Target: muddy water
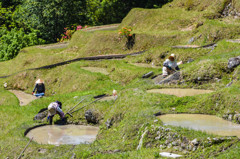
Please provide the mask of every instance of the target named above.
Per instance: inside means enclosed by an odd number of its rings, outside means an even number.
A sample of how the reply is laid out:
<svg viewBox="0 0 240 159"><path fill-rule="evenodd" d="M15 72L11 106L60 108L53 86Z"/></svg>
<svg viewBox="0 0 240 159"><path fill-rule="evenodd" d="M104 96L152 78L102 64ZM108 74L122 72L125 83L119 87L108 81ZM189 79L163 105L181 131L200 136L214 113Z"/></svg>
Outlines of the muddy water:
<svg viewBox="0 0 240 159"><path fill-rule="evenodd" d="M146 91L149 93L156 93L165 94L179 96L177 97L192 96L202 94L214 92L210 90L191 89L153 89L151 90Z"/></svg>
<svg viewBox="0 0 240 159"><path fill-rule="evenodd" d="M80 68L91 72L97 72L101 73L105 75L109 75L109 73L105 68L93 67L82 67Z"/></svg>
<svg viewBox="0 0 240 159"><path fill-rule="evenodd" d="M32 138L33 136L33 140L40 144L50 144L58 146L58 145L67 144L75 145L80 144L87 144L92 142L95 140L98 133L99 129L98 127L89 126L75 125L65 125L61 126L55 125L46 125L48 126L44 126L36 128L32 130L26 135L27 137Z"/></svg>
<svg viewBox="0 0 240 159"><path fill-rule="evenodd" d="M103 98L99 100L102 101L108 101L115 100L115 97L113 96L105 96L107 97L103 97Z"/></svg>
<svg viewBox="0 0 240 159"><path fill-rule="evenodd" d="M13 93L14 93L19 100L20 104L20 106L23 106L28 104L34 100L38 98L30 94L25 94L27 93L17 90L8 90Z"/></svg>
<svg viewBox="0 0 240 159"><path fill-rule="evenodd" d="M223 120L223 119L212 115L192 114L170 114L166 115L162 115L158 117L161 120L166 124L168 125L179 126L196 130L206 131L205 132L217 135L226 136L235 136L240 137L240 125L233 123L229 121Z"/></svg>
<svg viewBox="0 0 240 159"><path fill-rule="evenodd" d="M201 46L197 45L178 45L173 47L177 48L199 48Z"/></svg>

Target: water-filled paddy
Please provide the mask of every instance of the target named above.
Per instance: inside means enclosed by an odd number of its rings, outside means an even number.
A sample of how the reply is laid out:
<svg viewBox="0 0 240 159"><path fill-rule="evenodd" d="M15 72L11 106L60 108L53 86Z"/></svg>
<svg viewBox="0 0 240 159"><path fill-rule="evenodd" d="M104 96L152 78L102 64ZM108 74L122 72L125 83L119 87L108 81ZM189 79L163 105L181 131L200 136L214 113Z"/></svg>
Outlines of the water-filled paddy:
<svg viewBox="0 0 240 159"><path fill-rule="evenodd" d="M180 97L188 96L192 96L196 95L210 93L214 91L209 90L193 89L154 89L146 91L149 93L157 93L170 95L174 95Z"/></svg>
<svg viewBox="0 0 240 159"><path fill-rule="evenodd" d="M160 120L162 120L164 124L175 126L179 126L196 130L206 131L208 133L224 136L235 136L240 137L240 125L238 124L233 123L229 121L227 121L223 119L212 115L192 114L166 114L168 115L163 115L159 116Z"/></svg>
<svg viewBox="0 0 240 159"><path fill-rule="evenodd" d="M30 138L34 137L33 138L33 140L40 144L48 144L57 145L68 144L74 145L81 144L87 144L92 142L95 140L98 133L99 129L98 127L89 126L77 125L61 125L63 126L57 125L47 125L45 126L39 127L31 130L26 136Z"/></svg>

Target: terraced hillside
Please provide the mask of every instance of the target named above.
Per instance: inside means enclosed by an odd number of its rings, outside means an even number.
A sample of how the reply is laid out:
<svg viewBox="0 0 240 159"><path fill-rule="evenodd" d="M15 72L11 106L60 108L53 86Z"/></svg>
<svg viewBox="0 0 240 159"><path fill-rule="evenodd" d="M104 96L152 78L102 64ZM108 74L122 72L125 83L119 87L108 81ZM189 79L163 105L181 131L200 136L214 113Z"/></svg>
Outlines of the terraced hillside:
<svg viewBox="0 0 240 159"><path fill-rule="evenodd" d="M237 136L224 137L190 129L165 125L155 116L163 114L174 114L181 113L214 115L236 123L240 122L240 84L239 80L240 70L239 66L230 69L227 64L230 58L240 56L240 43L235 39L240 39L240 2L227 0L176 0L158 9L133 9L122 21L117 30L105 29L86 31L81 30L76 32L68 43L29 47L21 50L17 57L10 61L0 62L0 76L14 74L6 78L1 78L0 98L0 156L4 158L17 158L29 140L24 134L27 129L40 124L46 124L46 121L33 121L34 116L42 109L47 107L52 101L59 100L63 102L63 111L66 112L82 99L87 97L82 106L94 100L94 96L105 94L111 95L114 88L118 93L117 100L98 101L73 114L73 117L67 115L67 124L78 124L99 126L100 130L95 142L88 145L67 145L55 146L46 144L42 145L32 141L24 153L24 158L160 158L160 152L169 152L183 155L183 158L238 158L240 142ZM178 80L159 85L155 83L153 77L162 73L161 67L164 60L172 53L176 54L178 60L183 62ZM20 90L30 94L38 77L44 79L46 87L46 97L37 99L25 106L20 106L16 96L7 90ZM89 61L87 60L74 62L48 69L26 70L82 57L135 53L133 52L146 51L142 54L119 59ZM163 88L184 88L212 90L211 93L182 97L164 94L151 93L147 90ZM131 26L136 37L134 47L130 50L125 48L126 39L118 36L118 29ZM85 112L90 109L97 113L97 123L88 123L85 118ZM141 77L152 70L154 74L148 78ZM59 124L59 117L54 117L55 124Z"/></svg>

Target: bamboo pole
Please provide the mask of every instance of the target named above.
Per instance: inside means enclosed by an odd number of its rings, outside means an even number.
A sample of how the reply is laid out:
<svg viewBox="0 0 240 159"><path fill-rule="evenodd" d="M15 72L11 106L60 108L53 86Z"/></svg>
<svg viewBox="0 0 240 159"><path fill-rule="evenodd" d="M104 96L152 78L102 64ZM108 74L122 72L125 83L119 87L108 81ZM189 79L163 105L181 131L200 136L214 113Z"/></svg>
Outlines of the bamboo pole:
<svg viewBox="0 0 240 159"><path fill-rule="evenodd" d="M77 106L84 101L87 97L86 97L83 99L72 108L65 114L69 114L71 117L72 115L70 112Z"/></svg>
<svg viewBox="0 0 240 159"><path fill-rule="evenodd" d="M73 114L75 112L80 110L81 109L82 109L87 106L93 103L94 103L99 100L103 98L104 97L106 97L104 96L102 97L101 97L88 104L84 105L84 106L72 112L69 113Z"/></svg>
<svg viewBox="0 0 240 159"><path fill-rule="evenodd" d="M33 136L23 150L17 159L19 159L23 156L22 155L27 148L30 143L33 139Z"/></svg>

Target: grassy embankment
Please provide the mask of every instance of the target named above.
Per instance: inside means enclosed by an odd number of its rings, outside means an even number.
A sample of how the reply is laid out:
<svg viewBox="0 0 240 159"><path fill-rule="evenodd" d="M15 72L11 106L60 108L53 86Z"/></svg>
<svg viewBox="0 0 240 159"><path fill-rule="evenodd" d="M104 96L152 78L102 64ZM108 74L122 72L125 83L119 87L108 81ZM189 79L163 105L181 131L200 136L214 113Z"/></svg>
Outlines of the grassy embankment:
<svg viewBox="0 0 240 159"><path fill-rule="evenodd" d="M90 145L62 146L40 145L34 142L29 147L25 153L25 158L55 158L61 156L61 158L70 158L74 152L77 158L84 158L88 157L97 158L155 158L160 151L158 145L166 140L156 142L153 135L144 139L142 150L135 151L144 127L151 129L151 125L162 126L161 121L154 123L155 118L153 114L159 111L166 113L175 113L179 112L211 114L221 116L228 112L240 111L239 99L239 67L232 71L227 69L228 59L239 55L240 44L227 42L226 39L233 38L239 38L239 20L230 17L215 19L221 12L226 1L203 1L196 3L198 1L182 0L173 2L160 9L133 9L119 27L132 26L136 37L136 44L131 52L148 50L145 54L135 57L129 57L123 60L97 61L92 62L83 61L47 70L31 71L26 71L5 79L0 79L1 83L8 82L8 88L20 89L30 93L36 78L43 78L46 84L48 97L37 100L24 107L19 106L15 96L5 90L1 89L0 111L1 121L1 143L0 148L1 156L13 158L21 152L28 140L22 135L26 129L39 123L32 120L35 114L54 100L61 100L64 106L63 111L67 110L76 103L81 97L89 94L94 95L105 93L110 94L114 88L119 91L119 98L113 106L113 101L105 102L98 102L85 109L95 109L99 114L99 121L100 131L97 141ZM46 50L37 47L25 48L15 59L0 63L0 73L4 75L28 68L37 67L78 57L91 56L102 54L112 54L129 53L124 47L124 40L119 39L116 31L107 31L85 32L78 31L74 35L67 48ZM162 72L158 69L138 67L131 64L136 62L141 63L153 63L160 66L165 59L170 53L175 53L179 60L186 62L190 58L195 60L191 63L186 63L181 66L184 84L165 86L155 86L150 79L140 79L141 75L152 70L157 74ZM189 157L203 157L236 158L239 154L239 144L234 140L228 141L185 154ZM202 88L215 90L214 93L190 97L179 98L175 96L145 93L148 89L165 87ZM202 45L217 42L217 47L211 53L209 49L175 49L170 46L187 44L193 36L196 40L191 44ZM203 140L212 135L185 129L172 127L171 129L191 139L197 138ZM107 68L108 76L97 73L93 73L81 69L82 66L91 66ZM68 123L86 124L84 117L84 110L74 114L74 118L68 118ZM108 119L113 119L113 126L107 130L104 124ZM224 87L234 78L234 84L228 88ZM47 149L45 154L38 153L39 149ZM183 153L169 147L168 151ZM121 152L111 154L116 148ZM228 150L223 152L223 148Z"/></svg>

